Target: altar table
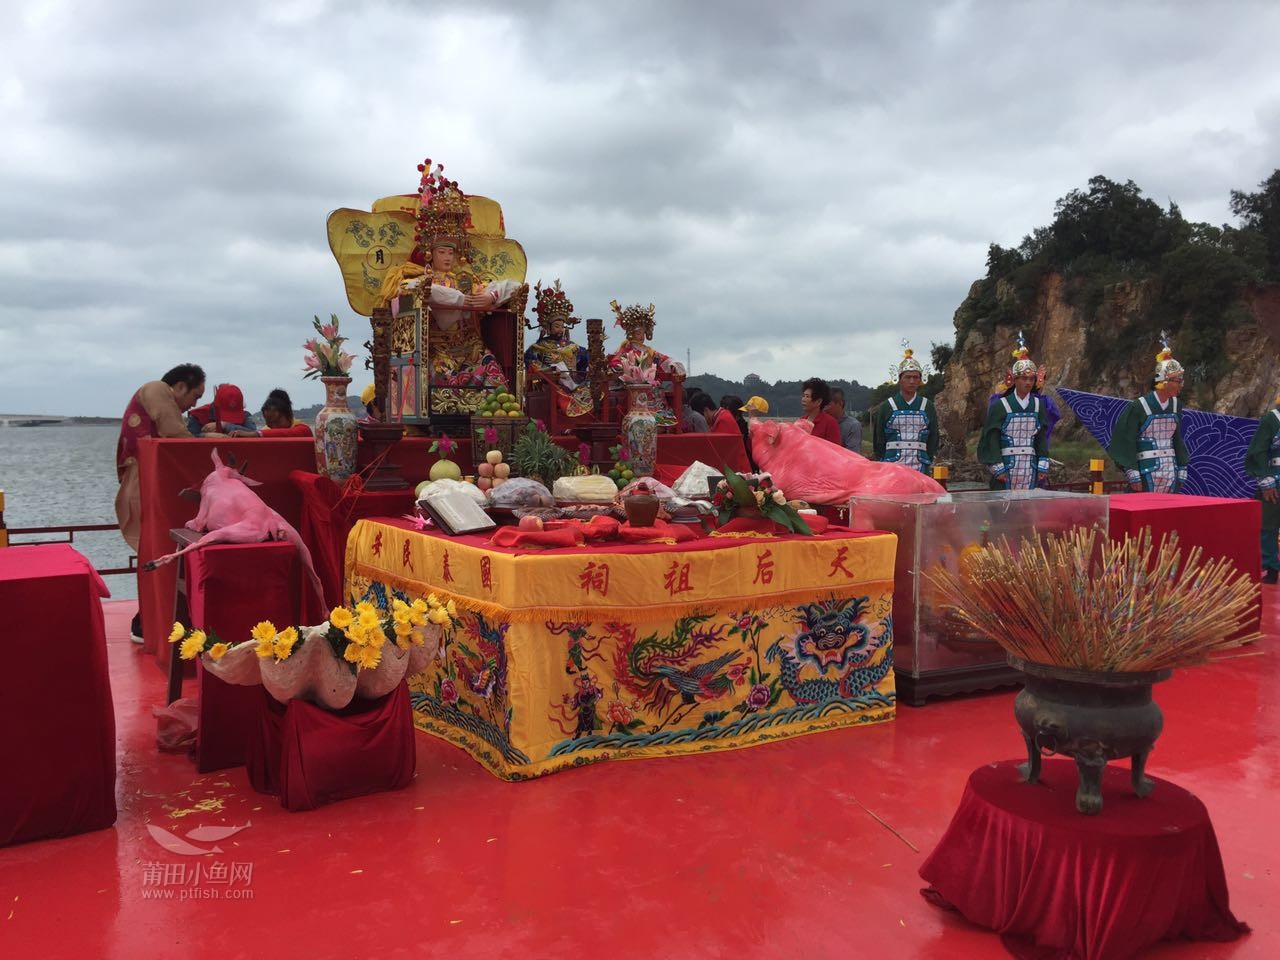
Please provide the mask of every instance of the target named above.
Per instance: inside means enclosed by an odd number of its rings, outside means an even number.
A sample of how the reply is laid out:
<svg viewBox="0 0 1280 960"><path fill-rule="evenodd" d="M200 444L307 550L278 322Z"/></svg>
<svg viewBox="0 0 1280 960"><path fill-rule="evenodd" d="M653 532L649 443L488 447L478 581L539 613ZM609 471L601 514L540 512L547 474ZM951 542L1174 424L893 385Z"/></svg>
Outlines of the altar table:
<svg viewBox="0 0 1280 960"><path fill-rule="evenodd" d="M498 777L514 781L607 759L667 756L748 746L775 739L893 718L895 703L892 652L893 534L832 530L817 537L707 537L676 544L613 545L541 551L497 548L483 534L450 538L437 532L417 532L405 521L364 519L355 525L347 546L346 583L349 601L370 600L385 609L392 598L410 599L431 593L456 603L458 620L446 629L443 656L409 682L417 727L462 748Z"/></svg>
<svg viewBox="0 0 1280 960"><path fill-rule="evenodd" d="M1084 816L1075 810L1077 771L1074 762L1060 758L1043 762L1041 784L1020 783L1016 760L980 766L971 774L956 814L936 849L920 868L920 876L932 886L922 893L937 905L953 909L973 923L997 931L1013 956L1030 960L1122 960L1164 939L1231 941L1249 929L1231 914L1224 870L1212 824L1203 803L1178 785L1154 778L1155 790L1146 799L1134 795L1127 768L1108 764L1103 777L1104 809L1097 816Z"/></svg>
<svg viewBox="0 0 1280 960"><path fill-rule="evenodd" d="M22 546L0 549L0 607L6 619L0 641L9 661L0 679L0 763L7 789L0 790L0 846L45 838L60 837L108 827L115 822L115 729L101 598L110 594L89 561L67 544Z"/></svg>

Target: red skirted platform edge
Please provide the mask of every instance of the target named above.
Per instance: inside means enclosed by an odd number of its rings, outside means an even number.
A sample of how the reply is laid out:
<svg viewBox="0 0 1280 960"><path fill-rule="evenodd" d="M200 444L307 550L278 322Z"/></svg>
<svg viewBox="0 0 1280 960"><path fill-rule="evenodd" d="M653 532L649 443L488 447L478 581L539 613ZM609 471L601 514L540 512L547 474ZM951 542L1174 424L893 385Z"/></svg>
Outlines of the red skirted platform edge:
<svg viewBox="0 0 1280 960"><path fill-rule="evenodd" d="M342 711L330 711L299 699L282 706L259 687L260 703L257 727L248 742L246 764L250 783L259 792L278 795L283 808L293 811L309 810L343 799L407 787L414 777L416 758L412 715L406 683L402 682L391 694L374 701L356 700Z"/></svg>
<svg viewBox="0 0 1280 960"><path fill-rule="evenodd" d="M942 840L920 869L920 876L933 886L921 892L933 903L954 910L975 924L998 932L1008 951L1025 960L1120 960L1165 939L1231 941L1250 929L1231 914L1221 855L1208 813L1201 801L1177 785L1155 778L1155 790L1145 799L1131 792L1128 768L1109 764L1103 778L1104 809L1098 816L1084 816L1074 809L1077 774L1073 761L1045 760L1041 784L1021 783L1016 761L986 765L972 772L956 813Z"/></svg>

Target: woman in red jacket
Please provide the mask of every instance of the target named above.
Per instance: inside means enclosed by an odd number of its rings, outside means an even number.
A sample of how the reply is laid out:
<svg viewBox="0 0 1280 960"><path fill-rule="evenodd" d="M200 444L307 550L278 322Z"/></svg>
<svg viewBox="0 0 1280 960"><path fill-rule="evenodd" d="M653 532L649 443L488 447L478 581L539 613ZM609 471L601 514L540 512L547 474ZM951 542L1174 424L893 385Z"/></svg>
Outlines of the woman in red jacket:
<svg viewBox="0 0 1280 960"><path fill-rule="evenodd" d="M742 403L740 399L727 395L721 398L720 407L708 421L710 425L710 432L730 434L739 433L740 428L735 415L737 408ZM736 400L736 405L732 402Z"/></svg>

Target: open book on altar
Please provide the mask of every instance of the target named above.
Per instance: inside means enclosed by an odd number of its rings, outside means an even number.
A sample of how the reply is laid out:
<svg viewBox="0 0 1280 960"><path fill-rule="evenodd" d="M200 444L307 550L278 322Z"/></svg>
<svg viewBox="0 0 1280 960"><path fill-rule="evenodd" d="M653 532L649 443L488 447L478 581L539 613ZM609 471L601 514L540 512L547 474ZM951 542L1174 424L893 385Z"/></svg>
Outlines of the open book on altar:
<svg viewBox="0 0 1280 960"><path fill-rule="evenodd" d="M458 535L494 529L498 525L473 499L462 493L450 492L417 501L420 512L427 516L444 532L451 535Z"/></svg>

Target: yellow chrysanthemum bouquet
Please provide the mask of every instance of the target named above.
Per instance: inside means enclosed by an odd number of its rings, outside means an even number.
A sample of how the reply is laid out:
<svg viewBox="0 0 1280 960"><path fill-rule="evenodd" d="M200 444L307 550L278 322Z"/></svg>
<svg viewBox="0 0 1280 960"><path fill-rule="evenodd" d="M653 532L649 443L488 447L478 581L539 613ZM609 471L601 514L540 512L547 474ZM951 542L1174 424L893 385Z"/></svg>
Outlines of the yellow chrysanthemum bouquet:
<svg viewBox="0 0 1280 960"><path fill-rule="evenodd" d="M355 695L373 699L391 692L407 674L419 673L440 650L444 629L457 622L457 610L453 601L442 601L433 594L408 603L393 598L388 616L368 601L332 609L328 621L313 627L287 627L279 631L269 620L253 626L250 639L234 645L223 643L214 635L175 623L169 639L179 645L181 659L201 657L204 668L228 683L245 685L261 683L276 700L306 699L335 710L346 706Z"/></svg>

